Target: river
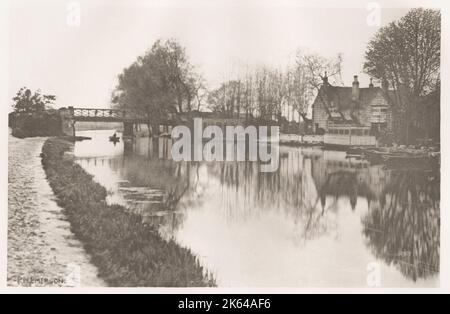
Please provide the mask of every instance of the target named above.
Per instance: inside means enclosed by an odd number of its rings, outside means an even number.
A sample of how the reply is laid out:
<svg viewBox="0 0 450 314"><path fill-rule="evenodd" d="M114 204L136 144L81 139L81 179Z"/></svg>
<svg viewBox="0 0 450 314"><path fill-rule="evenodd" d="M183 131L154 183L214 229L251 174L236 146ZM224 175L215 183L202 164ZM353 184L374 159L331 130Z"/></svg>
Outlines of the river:
<svg viewBox="0 0 450 314"><path fill-rule="evenodd" d="M137 138L133 145L124 145L122 141L115 144L107 140L112 131L79 131L76 135L91 136L92 140L75 143L74 155L77 162L108 190L108 202L122 204L142 216L143 223L156 226L162 236L191 249L198 257L200 261L215 277L218 285L224 287L433 287L439 286L440 216L439 173L419 171L404 171L388 170L380 166L370 165L367 161L346 159L345 152L323 150L319 148L304 148L280 147L280 165L278 171L271 173L260 172L258 162L174 162L170 157L170 139Z"/></svg>

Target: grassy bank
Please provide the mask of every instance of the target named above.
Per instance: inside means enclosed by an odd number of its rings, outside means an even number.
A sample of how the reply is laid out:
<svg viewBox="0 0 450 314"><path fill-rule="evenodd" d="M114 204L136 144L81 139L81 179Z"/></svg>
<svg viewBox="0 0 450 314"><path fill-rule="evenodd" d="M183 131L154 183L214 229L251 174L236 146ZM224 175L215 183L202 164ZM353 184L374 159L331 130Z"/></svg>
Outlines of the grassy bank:
<svg viewBox="0 0 450 314"><path fill-rule="evenodd" d="M64 208L74 234L84 243L86 251L92 256L92 262L99 268L99 276L111 286L159 286L168 287L181 286L214 286L214 280L207 275L194 255L188 249L181 247L173 241L168 242L161 238L156 231L143 225L139 216L127 212L124 207L117 205L107 205L105 199L107 194L105 188L93 181L92 177L70 158L64 156L64 152L70 149L71 144L63 139L51 138L45 142L42 151L42 163L49 182L57 198L58 204Z"/></svg>

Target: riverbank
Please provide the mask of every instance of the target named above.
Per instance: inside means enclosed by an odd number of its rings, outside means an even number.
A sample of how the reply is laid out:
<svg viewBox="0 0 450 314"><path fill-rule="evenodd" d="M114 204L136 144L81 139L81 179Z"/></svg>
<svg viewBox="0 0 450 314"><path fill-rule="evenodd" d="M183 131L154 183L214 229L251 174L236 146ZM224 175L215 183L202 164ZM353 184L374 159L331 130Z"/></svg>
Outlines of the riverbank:
<svg viewBox="0 0 450 314"><path fill-rule="evenodd" d="M70 229L70 225L65 216L61 207L56 204L52 191L46 179L39 155L46 138L38 137L23 139L19 139L9 135L8 170L8 238L7 261L7 286L103 286L104 282L97 277L97 269L89 262L89 257L84 250L81 242L76 239Z"/></svg>
<svg viewBox="0 0 450 314"><path fill-rule="evenodd" d="M107 194L106 189L94 181L90 175L70 158L63 154L71 149L71 143L57 138L51 138L46 141L42 150L42 162L50 184L57 198L58 204L64 208L74 233L84 244L86 250L92 257L92 262L99 268L99 275L109 286L151 286L174 287L201 286L214 286L215 282L200 265L197 259L190 250L182 247L173 241L165 241L156 230L142 224L141 217L128 212L125 207L117 205L107 205L105 199Z"/></svg>
<svg viewBox="0 0 450 314"><path fill-rule="evenodd" d="M371 148L363 147L350 147L346 149L347 154L347 158L363 158L368 160L372 164L382 164L389 168L396 169L439 169L440 165L440 150L436 147L422 147L420 148L401 146L399 147L375 147Z"/></svg>
<svg viewBox="0 0 450 314"><path fill-rule="evenodd" d="M298 134L280 134L280 144L288 146L313 146L336 147L344 147L361 146L372 147L377 146L377 139L373 136L365 135L335 134L327 133L322 135L315 134L315 135L306 134L302 135Z"/></svg>

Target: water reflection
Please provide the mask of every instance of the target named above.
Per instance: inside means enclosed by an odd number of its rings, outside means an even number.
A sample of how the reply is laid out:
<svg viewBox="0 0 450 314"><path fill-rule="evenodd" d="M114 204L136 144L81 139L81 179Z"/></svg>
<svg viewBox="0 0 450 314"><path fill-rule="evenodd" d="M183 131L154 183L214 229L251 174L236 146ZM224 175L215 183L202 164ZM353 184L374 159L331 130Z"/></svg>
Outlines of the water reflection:
<svg viewBox="0 0 450 314"><path fill-rule="evenodd" d="M376 256L390 264L394 264L405 276L415 281L419 278L427 278L439 272L439 232L440 228L439 191L439 173L423 173L415 171L403 171L394 173L383 189L376 201L372 203L368 214L363 218L364 234L368 241L368 245Z"/></svg>
<svg viewBox="0 0 450 314"><path fill-rule="evenodd" d="M106 140L100 145L103 132L95 131L88 135L93 137L93 142L76 143L74 151L79 163L110 191L109 201L122 203L142 215L144 223L157 225L162 235L190 248L198 255L202 263L214 272L220 286L366 286L367 264L377 260L381 264L384 286L437 285L439 270L439 173L387 171L380 166L371 166L366 161L345 159L345 153L308 148L281 148L280 165L278 171L271 173L261 172L258 162L173 162L170 157L170 140L141 138L130 147L108 144ZM96 152L95 145L99 145L104 148Z"/></svg>

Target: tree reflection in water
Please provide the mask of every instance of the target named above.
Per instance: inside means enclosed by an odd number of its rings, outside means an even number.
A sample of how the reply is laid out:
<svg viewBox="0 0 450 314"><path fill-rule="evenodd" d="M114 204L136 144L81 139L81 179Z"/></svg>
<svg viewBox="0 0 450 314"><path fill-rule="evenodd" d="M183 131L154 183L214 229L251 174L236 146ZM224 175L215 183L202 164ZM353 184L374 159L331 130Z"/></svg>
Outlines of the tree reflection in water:
<svg viewBox="0 0 450 314"><path fill-rule="evenodd" d="M337 215L342 208L338 204L338 199L345 198L349 200L351 210L354 211L360 198L367 200L368 210L361 219L364 238L367 246L376 257L398 268L404 276L413 280L429 277L439 273L439 173L389 171L377 166L371 166L367 162L346 160L336 152L326 151L292 151L281 156L279 168L276 172L265 173L260 171L260 165L256 162L174 162L167 157L171 145L148 143L148 152L137 152L125 155L125 164L116 169L134 185L164 190L166 194L165 205L166 214L162 216L149 215L149 219L162 228L163 232L171 236L182 227L187 213L202 207L207 189L217 200L216 207L207 210L219 211L224 217L224 223L240 223L266 213L278 215L282 214L295 225L292 235L297 244L301 244L338 232Z"/></svg>
<svg viewBox="0 0 450 314"><path fill-rule="evenodd" d="M202 191L205 190L200 187L199 174L199 163L195 162L174 162L167 157L170 152L170 147L165 139L162 141L156 138L150 139L140 139L138 145L134 145L130 147L124 147L123 164L112 164L112 169L120 174L120 177L125 178L129 181L131 187L136 188L143 187L161 191L165 196L159 201L150 201L145 199L140 202L132 201L129 205L134 212L142 216L144 223L157 227L165 237L170 238L175 230L180 228L184 219L184 213L180 208L180 202L183 198L183 207L196 207L200 205L202 201Z"/></svg>
<svg viewBox="0 0 450 314"><path fill-rule="evenodd" d="M336 225L333 217L324 215L319 201L319 197L314 180L311 174L312 160L303 156L299 151L281 156L279 169L275 172L260 172L260 165L256 162L231 162L208 165L208 172L219 178L222 191L222 200L221 207L224 212L227 221L239 223L245 220L254 219L265 212L282 214L290 220L294 221L295 227L293 234L295 241L300 244L312 239L317 238L335 229Z"/></svg>
<svg viewBox="0 0 450 314"><path fill-rule="evenodd" d="M335 227L332 217L323 215L323 211L311 172L313 161L299 153L282 156L278 171L265 173L260 171L260 164L256 162L173 162L167 155L169 147L162 142L149 141L147 147L137 146L138 151L126 154L124 163L115 169L135 187L148 187L165 191L167 196L164 205L167 214L163 216L152 215L154 205L148 205L144 210L140 210L140 214L147 214L146 220L159 225L171 226L171 234L183 225L184 210L199 208L204 200L204 192L216 179L220 187L220 206L210 210L221 210L227 223L239 222L257 217L265 211L270 212L281 213L295 222L296 228L294 237L300 242L319 237ZM166 220L171 213L170 223Z"/></svg>
<svg viewBox="0 0 450 314"><path fill-rule="evenodd" d="M386 184L378 201L371 204L368 214L363 218L364 234L367 239L367 244L376 256L389 264L393 264L400 270L402 274L415 281L420 278L426 278L438 274L439 270L440 222L440 201L439 172L426 173L417 171L399 171L392 174L392 179Z"/></svg>

